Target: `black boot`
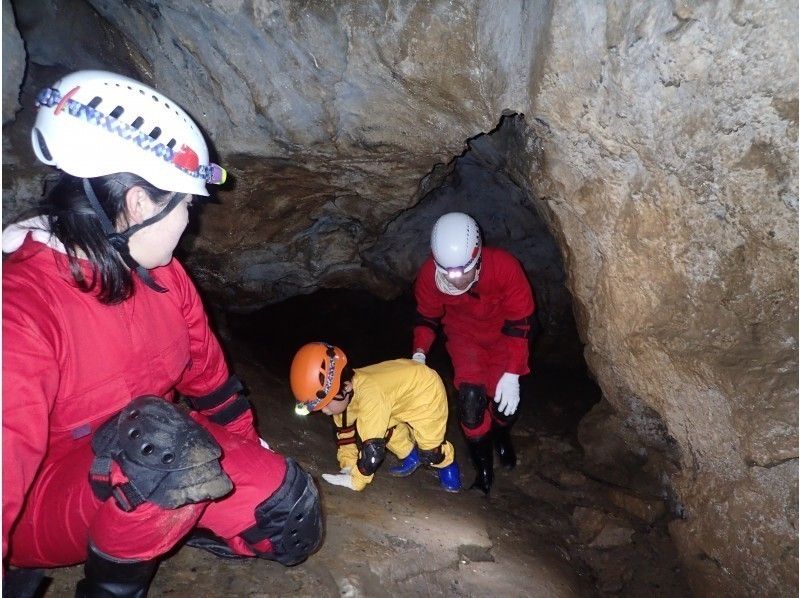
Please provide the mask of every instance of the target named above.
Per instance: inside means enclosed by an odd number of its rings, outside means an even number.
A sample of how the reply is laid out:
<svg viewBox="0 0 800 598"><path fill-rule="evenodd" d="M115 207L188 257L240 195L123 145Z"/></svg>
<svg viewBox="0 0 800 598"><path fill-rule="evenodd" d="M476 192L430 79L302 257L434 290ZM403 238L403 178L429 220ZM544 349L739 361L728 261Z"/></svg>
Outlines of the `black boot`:
<svg viewBox="0 0 800 598"><path fill-rule="evenodd" d="M510 438L510 425L502 426L495 424L493 427L493 435L494 447L499 457L502 467L509 470L513 469L517 463L517 459L515 451Z"/></svg>
<svg viewBox="0 0 800 598"><path fill-rule="evenodd" d="M5 573L2 584L2 596L14 598L34 598L41 595L39 591L45 578L43 570L39 569L15 568L9 568Z"/></svg>
<svg viewBox="0 0 800 598"><path fill-rule="evenodd" d="M493 457L491 445L491 439L486 435L477 440L468 440L468 445L470 453L476 472L476 478L471 487L481 490L484 494L488 496L493 482Z"/></svg>
<svg viewBox="0 0 800 598"><path fill-rule="evenodd" d="M158 567L158 560L154 559L146 561L118 562L102 555L90 547L88 557L84 566L85 578L77 583L75 598L145 598L151 581Z"/></svg>

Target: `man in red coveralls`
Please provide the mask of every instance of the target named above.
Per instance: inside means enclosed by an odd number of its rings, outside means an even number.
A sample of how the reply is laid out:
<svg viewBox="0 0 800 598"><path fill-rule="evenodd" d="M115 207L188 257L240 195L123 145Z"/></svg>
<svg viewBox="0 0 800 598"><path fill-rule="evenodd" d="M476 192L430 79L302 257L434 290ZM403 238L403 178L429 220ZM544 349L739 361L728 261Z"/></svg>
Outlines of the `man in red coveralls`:
<svg viewBox="0 0 800 598"><path fill-rule="evenodd" d="M238 380L231 375L193 283L172 254L186 226L193 196L207 196L206 183L224 183L225 171L210 161L204 138L191 118L161 93L132 79L101 71L82 71L65 76L37 96L38 114L31 138L37 158L63 172L36 216L13 225L3 232L3 252L10 254L3 267L3 561L7 594L18 594L12 579L23 570L87 563L76 593L81 597L145 597L161 557L189 535L190 543L224 557L263 557L291 566L305 559L321 543L322 529L319 495L312 478L292 460L270 450L257 434L251 409ZM178 393L187 398L189 410L175 404Z"/></svg>
<svg viewBox="0 0 800 598"><path fill-rule="evenodd" d="M510 430L519 406L519 376L528 373L528 339L534 307L531 289L522 267L512 255L502 249L482 247L480 232L475 220L467 214L454 212L441 216L434 225L431 237L432 255L423 263L415 283L417 318L413 333L414 359L423 363L441 325L446 337L446 347L454 366L454 384L458 391L457 412L460 425L466 437L477 476L472 486L488 495L493 481L492 439L503 466L510 469L516 465L516 456L510 440Z"/></svg>

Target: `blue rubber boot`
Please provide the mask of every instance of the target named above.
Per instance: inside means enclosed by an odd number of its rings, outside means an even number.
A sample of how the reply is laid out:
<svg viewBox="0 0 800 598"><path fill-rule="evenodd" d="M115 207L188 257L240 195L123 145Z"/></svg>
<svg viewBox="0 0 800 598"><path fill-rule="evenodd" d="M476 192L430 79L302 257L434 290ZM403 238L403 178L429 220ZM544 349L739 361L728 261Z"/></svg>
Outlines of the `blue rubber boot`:
<svg viewBox="0 0 800 598"><path fill-rule="evenodd" d="M451 464L438 470L439 479L441 485L446 491L454 493L459 492L462 486L461 483L461 479L460 470L457 462L453 461Z"/></svg>
<svg viewBox="0 0 800 598"><path fill-rule="evenodd" d="M421 464L419 457L418 451L415 445L407 457L405 457L399 465L388 470L390 474L397 477L405 477L411 475Z"/></svg>

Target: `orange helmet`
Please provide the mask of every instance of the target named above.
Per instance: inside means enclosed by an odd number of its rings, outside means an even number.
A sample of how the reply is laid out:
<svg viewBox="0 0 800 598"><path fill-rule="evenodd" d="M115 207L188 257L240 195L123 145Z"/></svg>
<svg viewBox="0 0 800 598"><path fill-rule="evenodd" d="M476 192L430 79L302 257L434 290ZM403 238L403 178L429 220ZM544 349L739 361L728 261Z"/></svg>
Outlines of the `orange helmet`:
<svg viewBox="0 0 800 598"><path fill-rule="evenodd" d="M290 385L296 400L310 411L317 411L325 407L339 391L342 372L347 362L344 352L339 348L324 342L313 342L305 345L298 350L292 362L290 372Z"/></svg>

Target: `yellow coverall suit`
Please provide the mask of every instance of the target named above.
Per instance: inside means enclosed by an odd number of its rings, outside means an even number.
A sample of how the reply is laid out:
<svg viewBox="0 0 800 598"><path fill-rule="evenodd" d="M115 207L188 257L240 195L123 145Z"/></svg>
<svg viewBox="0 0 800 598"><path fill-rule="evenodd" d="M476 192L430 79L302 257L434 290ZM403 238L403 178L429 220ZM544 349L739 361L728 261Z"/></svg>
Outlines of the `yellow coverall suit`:
<svg viewBox="0 0 800 598"><path fill-rule="evenodd" d="M354 490L362 490L372 480L373 475L365 476L358 470L359 447L362 441L378 438L387 439L387 449L401 459L409 455L415 444L422 450L433 450L440 446L445 458L433 467L444 468L454 462L454 447L444 439L448 412L446 391L440 377L435 371L420 363L409 359L396 359L354 370L352 399L344 412L333 417L337 429L338 459L341 468L349 467Z"/></svg>

